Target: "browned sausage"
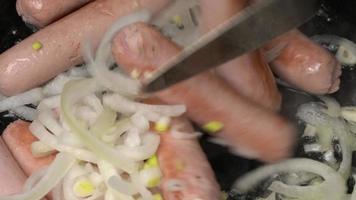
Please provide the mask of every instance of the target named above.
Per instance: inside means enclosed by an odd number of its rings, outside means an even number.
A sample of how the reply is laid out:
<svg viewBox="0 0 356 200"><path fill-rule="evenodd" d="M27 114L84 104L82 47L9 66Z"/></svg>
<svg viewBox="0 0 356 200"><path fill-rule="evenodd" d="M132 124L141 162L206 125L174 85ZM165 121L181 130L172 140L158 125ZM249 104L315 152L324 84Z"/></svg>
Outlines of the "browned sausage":
<svg viewBox="0 0 356 200"><path fill-rule="evenodd" d="M219 199L221 195L218 183L216 181L214 173L197 139L178 139L174 137L168 132L161 135L161 140L157 155L159 160L159 164L163 174L163 178L160 187L165 200L199 199L210 200L214 200ZM171 124L172 127L178 126L181 128L178 130L187 133L193 133L193 129L188 121L182 117L174 120ZM172 180L177 180L182 184L180 190L176 191L170 191L167 187Z"/></svg>
<svg viewBox="0 0 356 200"><path fill-rule="evenodd" d="M281 49L280 54L271 62L272 70L282 79L294 87L311 93L321 95L336 92L339 88L341 72L341 66L338 62L335 57L331 55L328 51L309 39L298 30L293 30L275 39L267 44L264 48L267 51Z"/></svg>
<svg viewBox="0 0 356 200"><path fill-rule="evenodd" d="M29 176L34 172L50 164L54 159L54 155L46 156L48 157L38 158L34 157L31 151L31 144L37 140L32 134L29 129L30 123L20 120L19 120L12 123L7 127L3 133L2 137L4 141L9 148L10 151L23 170Z"/></svg>
<svg viewBox="0 0 356 200"><path fill-rule="evenodd" d="M230 61L217 68L217 73L227 81L238 93L267 108L274 110L278 110L281 105L281 96L276 85L272 72L259 51L255 51ZM201 29L206 32L215 28L215 27L243 9L249 2L246 0L223 0L219 1L209 0L200 0L201 6ZM211 15L213 11L215 14Z"/></svg>
<svg viewBox="0 0 356 200"><path fill-rule="evenodd" d="M0 175L1 179L0 184L0 196L6 196L14 194L16 194L22 191L23 184L25 183L26 179L26 177L24 173L12 156L3 140L0 137Z"/></svg>
<svg viewBox="0 0 356 200"><path fill-rule="evenodd" d="M167 103L174 104L178 103L186 105L188 110L188 116L199 124L203 125L213 121L220 122L224 127L217 135L226 139L240 154L266 161L274 161L290 155L294 137L294 129L284 119L273 112L259 106L238 94L221 79L209 72L195 77L158 93L157 96ZM137 23L126 28L118 34L114 40L113 49L113 53L118 63L130 72L134 70L144 72L151 71L160 66L166 61L180 52L180 48L164 37L156 30L142 23Z"/></svg>
<svg viewBox="0 0 356 200"><path fill-rule="evenodd" d="M81 47L80 43L90 38L91 43L95 47L99 42L104 33L111 24L122 16L126 15L139 8L147 8L154 13L167 4L171 0L142 0L138 1L128 0L98 0L89 4L77 11L69 15L37 32L20 43L0 55L0 93L10 96L24 91L37 86L47 81L63 71L77 64L82 63ZM34 50L32 46L36 41L42 43L42 48L38 50Z"/></svg>
<svg viewBox="0 0 356 200"><path fill-rule="evenodd" d="M16 4L16 8L18 13L22 18L26 22L37 27L43 27L66 15L67 14L91 1L92 0L64 0L56 1L34 0L17 0Z"/></svg>

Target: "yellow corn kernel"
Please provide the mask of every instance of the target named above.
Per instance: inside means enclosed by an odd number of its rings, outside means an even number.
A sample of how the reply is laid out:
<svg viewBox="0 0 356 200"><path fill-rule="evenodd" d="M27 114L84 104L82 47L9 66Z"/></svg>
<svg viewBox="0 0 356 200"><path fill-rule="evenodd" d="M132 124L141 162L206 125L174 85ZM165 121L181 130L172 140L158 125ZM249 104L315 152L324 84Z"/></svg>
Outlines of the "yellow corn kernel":
<svg viewBox="0 0 356 200"><path fill-rule="evenodd" d="M217 121L211 121L209 122L204 125L203 126L202 128L206 131L210 133L216 133L222 130L224 126L221 122Z"/></svg>
<svg viewBox="0 0 356 200"><path fill-rule="evenodd" d="M163 198L161 194L157 193L153 195L153 199L156 200L163 200Z"/></svg>
<svg viewBox="0 0 356 200"><path fill-rule="evenodd" d="M166 117L163 117L156 122L154 127L155 131L160 132L160 133L168 131L170 124L170 118Z"/></svg>
<svg viewBox="0 0 356 200"><path fill-rule="evenodd" d="M79 180L74 184L73 190L76 196L81 197L87 197L93 195L94 191L95 191L95 187L94 184L88 179L84 178Z"/></svg>
<svg viewBox="0 0 356 200"><path fill-rule="evenodd" d="M175 26L176 24L176 27L180 29L184 28L182 17L180 15L176 15L172 18L172 22Z"/></svg>
<svg viewBox="0 0 356 200"><path fill-rule="evenodd" d="M43 46L41 42L37 41L35 41L32 45L32 49L36 50L36 51L40 50Z"/></svg>
<svg viewBox="0 0 356 200"><path fill-rule="evenodd" d="M158 164L158 159L156 155L153 155L152 157L147 160L144 164L144 167L143 168L145 169L153 167L158 167L159 163Z"/></svg>
<svg viewBox="0 0 356 200"><path fill-rule="evenodd" d="M222 191L221 194L221 199L223 200L227 200L228 198L228 194L226 192Z"/></svg>
<svg viewBox="0 0 356 200"><path fill-rule="evenodd" d="M160 184L161 178L159 177L154 178L150 179L147 183L147 187L149 188L153 188L158 186Z"/></svg>

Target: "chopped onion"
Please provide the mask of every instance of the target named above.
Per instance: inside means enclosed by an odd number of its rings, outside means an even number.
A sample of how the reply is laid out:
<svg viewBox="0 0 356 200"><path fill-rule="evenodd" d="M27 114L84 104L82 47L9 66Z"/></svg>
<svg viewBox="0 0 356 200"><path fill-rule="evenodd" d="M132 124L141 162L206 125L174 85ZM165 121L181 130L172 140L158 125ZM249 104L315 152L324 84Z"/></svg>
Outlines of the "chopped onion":
<svg viewBox="0 0 356 200"><path fill-rule="evenodd" d="M42 198L56 186L66 174L73 165L75 162L75 158L69 154L65 153L61 153L57 154L56 158L49 167L47 173L31 190L21 194L17 194L12 196L0 197L0 200L37 200Z"/></svg>
<svg viewBox="0 0 356 200"><path fill-rule="evenodd" d="M89 55L85 56L87 60L92 60L93 62L89 64L89 71L98 82L107 88L113 91L119 92L123 94L132 95L139 95L141 85L138 80L131 79L129 76L125 76L119 73L115 73L109 70L109 68L113 63L111 56L111 42L116 33L126 26L132 23L139 22L147 22L150 18L150 12L144 10L133 12L133 13L122 18L117 22L107 31L102 40L95 55L95 59L91 59ZM90 52L90 50L85 50L86 53Z"/></svg>
<svg viewBox="0 0 356 200"><path fill-rule="evenodd" d="M42 89L40 88L36 88L28 91L14 96L8 97L0 101L0 112L1 112L8 110L13 109L17 107L22 106L27 104L36 103L42 99L43 97Z"/></svg>

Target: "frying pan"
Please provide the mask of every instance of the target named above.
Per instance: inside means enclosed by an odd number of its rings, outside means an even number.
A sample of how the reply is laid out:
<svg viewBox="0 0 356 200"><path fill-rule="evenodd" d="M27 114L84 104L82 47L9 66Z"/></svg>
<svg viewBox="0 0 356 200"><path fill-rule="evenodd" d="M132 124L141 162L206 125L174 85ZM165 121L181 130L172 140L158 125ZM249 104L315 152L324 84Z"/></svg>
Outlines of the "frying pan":
<svg viewBox="0 0 356 200"><path fill-rule="evenodd" d="M318 15L309 22L300 28L304 33L310 36L321 34L331 34L340 36L356 42L356 12L352 12L356 9L356 1L350 0L325 0L323 3L323 8ZM258 161L249 160L236 156L232 155L223 147L213 144L208 141L208 136L204 136L200 141L203 148L206 153L223 191L229 191L232 184L239 176L261 165ZM6 50L32 33L31 29L25 25L17 14L15 8L15 4L16 0L0 0L0 53ZM305 93L287 88L283 86L279 86L283 97L282 114L296 124L301 133L302 127L297 122L294 115L299 105L315 100L316 98ZM342 78L341 89L336 93L331 96L335 98L344 106L356 104L356 72L350 68L344 68ZM0 134L10 122L15 121L15 117L9 116L8 113L0 113ZM296 156L299 152L297 147Z"/></svg>

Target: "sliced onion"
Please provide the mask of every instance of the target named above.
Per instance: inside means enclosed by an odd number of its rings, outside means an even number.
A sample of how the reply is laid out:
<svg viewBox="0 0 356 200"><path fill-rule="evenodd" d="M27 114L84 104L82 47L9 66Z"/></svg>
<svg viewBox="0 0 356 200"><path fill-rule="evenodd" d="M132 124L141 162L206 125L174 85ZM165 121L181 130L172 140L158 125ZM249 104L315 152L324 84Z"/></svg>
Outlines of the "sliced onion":
<svg viewBox="0 0 356 200"><path fill-rule="evenodd" d="M115 124L117 116L117 113L110 109L106 107L105 107L91 127L91 131L96 134L99 138L109 133L115 128Z"/></svg>
<svg viewBox="0 0 356 200"><path fill-rule="evenodd" d="M52 80L46 84L43 88L43 93L47 96L52 96L57 95L61 93L65 84L70 81L76 79L78 79L78 77L70 77L63 73L57 76Z"/></svg>
<svg viewBox="0 0 356 200"><path fill-rule="evenodd" d="M109 68L113 63L111 56L111 41L118 31L130 24L137 22L147 22L150 18L150 13L145 10L140 10L142 11L137 11L130 14L121 18L107 31L102 40L97 50L95 58L91 64L90 62L89 69L90 73L92 74L99 83L113 91L119 92L123 94L132 95L138 95L141 86L138 80L131 79L129 76L124 76L123 74L115 73L109 70ZM86 50L86 52L90 52L90 50ZM85 57L90 57L89 55Z"/></svg>
<svg viewBox="0 0 356 200"><path fill-rule="evenodd" d="M56 185L52 191L52 195L51 195L53 200L63 200L64 196L63 198L63 192L62 181L60 182Z"/></svg>
<svg viewBox="0 0 356 200"><path fill-rule="evenodd" d="M31 174L26 181L23 187L23 192L27 192L31 190L43 177L47 172L48 171L48 167L44 167L42 168L37 170Z"/></svg>
<svg viewBox="0 0 356 200"><path fill-rule="evenodd" d="M49 131L55 135L59 136L64 130L55 117L53 111L48 109L44 109L39 112L38 119Z"/></svg>
<svg viewBox="0 0 356 200"><path fill-rule="evenodd" d="M104 109L102 105L101 100L94 94L90 94L92 95L89 95L84 98L83 99L83 103L87 105L97 113L101 113L103 110Z"/></svg>
<svg viewBox="0 0 356 200"><path fill-rule="evenodd" d="M152 193L148 190L142 182L141 182L139 174L135 173L134 172L131 176L133 184L138 191L141 196L143 200L154 200Z"/></svg>
<svg viewBox="0 0 356 200"><path fill-rule="evenodd" d="M140 179L143 184L147 187L149 187L149 182L154 179L161 179L162 175L162 173L159 167L149 167L151 168L142 169L139 173Z"/></svg>
<svg viewBox="0 0 356 200"><path fill-rule="evenodd" d="M95 155L91 152L83 149L76 148L61 144L59 144L57 138L46 130L41 123L36 120L31 123L31 124L29 128L33 135L39 139L40 141L49 146L61 152L66 152L71 154L76 157L80 160L84 160L84 161L96 163L97 159Z"/></svg>
<svg viewBox="0 0 356 200"><path fill-rule="evenodd" d="M121 194L129 196L133 195L138 193L138 191L134 186L133 184L128 182L129 181L122 180L114 166L108 162L103 160L102 160L98 162L98 167L100 172L103 176L105 180L107 187Z"/></svg>
<svg viewBox="0 0 356 200"><path fill-rule="evenodd" d="M50 109L54 109L59 107L60 105L60 95L56 95L58 96L54 96L43 99L38 106L37 109L39 112L43 109L41 108Z"/></svg>
<svg viewBox="0 0 356 200"><path fill-rule="evenodd" d="M304 145L304 152L308 153L313 152L321 152L321 145L317 144L308 144Z"/></svg>
<svg viewBox="0 0 356 200"><path fill-rule="evenodd" d="M240 192L246 192L256 185L257 183L274 174L289 172L296 172L303 171L312 173L320 175L325 181L317 186L303 187L303 188L296 186L288 186L289 190L286 189L287 185L282 185L286 187L280 191L276 191L276 193L286 191L285 193L291 194L293 196L300 196L305 198L309 197L303 195L310 195L314 194L318 195L321 190L326 197L322 199L343 199L341 197L345 195L347 189L345 185L345 179L334 170L330 167L320 162L308 159L300 158L298 159L293 159L280 163L263 167L256 170L246 175L245 175L236 182L233 187ZM292 189L296 189L294 193L292 193ZM328 192L333 190L333 193ZM277 185L281 187L281 184Z"/></svg>
<svg viewBox="0 0 356 200"><path fill-rule="evenodd" d="M70 126L74 133L78 136L88 149L92 150L98 157L106 160L110 162L117 167L126 171L127 172L131 172L138 168L137 163L132 162L132 160L122 155L122 153L110 147L96 138L94 133L92 133L83 126L81 124L75 117L73 112L75 104L84 97L94 93L101 89L96 83L93 79L86 79L79 81L71 82L66 85L62 94L61 105L61 115L63 116L63 120ZM78 91L82 91L79 94Z"/></svg>
<svg viewBox="0 0 356 200"><path fill-rule="evenodd" d="M0 112L2 112L8 110L13 109L17 107L22 106L27 104L36 103L41 100L44 96L41 88L36 88L28 91L14 96L8 97L0 101Z"/></svg>
<svg viewBox="0 0 356 200"><path fill-rule="evenodd" d="M31 152L34 157L45 157L55 152L55 149L40 141L36 141L31 144Z"/></svg>
<svg viewBox="0 0 356 200"><path fill-rule="evenodd" d="M18 116L26 120L27 120L31 121L35 119L36 115L36 110L32 108L25 106L21 106L16 108L15 108L10 111L12 111Z"/></svg>
<svg viewBox="0 0 356 200"><path fill-rule="evenodd" d="M146 131L149 130L150 126L149 122L141 112L136 112L138 113L133 114L131 117L132 124L140 130L142 131Z"/></svg>
<svg viewBox="0 0 356 200"><path fill-rule="evenodd" d="M351 66L356 64L356 44L349 40L335 35L317 35L312 38L317 42L320 43L325 43L329 44L336 45L338 46L338 50L336 54L336 58L337 58L339 62L345 65L351 65Z"/></svg>
<svg viewBox="0 0 356 200"><path fill-rule="evenodd" d="M108 106L112 109L117 111L121 113L132 114L138 112L152 112L160 114L164 116L175 117L182 115L186 111L186 107L183 105L152 105L144 104L128 100L128 99L124 97L119 94L107 94L109 95L104 95L103 100L104 104Z"/></svg>
<svg viewBox="0 0 356 200"><path fill-rule="evenodd" d="M156 134L151 133L147 133L142 136L142 140L143 144L140 146L134 147L130 147L123 145L117 145L116 147L124 156L129 158L135 161L140 161L145 160L151 157L157 151L160 141L160 137Z"/></svg>
<svg viewBox="0 0 356 200"><path fill-rule="evenodd" d="M135 127L132 128L125 134L124 141L125 146L133 148L140 146L142 141L141 140L140 134L139 130Z"/></svg>
<svg viewBox="0 0 356 200"><path fill-rule="evenodd" d="M66 175L63 180L63 189L64 199L67 200L79 200L79 198L75 195L73 190L73 186L78 177L85 175L86 173L77 163L76 166L75 164Z"/></svg>
<svg viewBox="0 0 356 200"><path fill-rule="evenodd" d="M42 198L56 186L66 174L73 165L75 162L75 158L69 154L65 153L61 153L57 154L56 158L49 167L46 175L29 191L24 193L11 196L4 197L0 197L0 200L37 200Z"/></svg>
<svg viewBox="0 0 356 200"><path fill-rule="evenodd" d="M112 132L106 134L101 136L101 139L105 142L111 143L115 143L116 140L119 139L122 134L129 130L132 126L132 125L129 119L125 118L120 120L115 124L114 130L113 128ZM94 132L95 134L99 134L101 132Z"/></svg>
<svg viewBox="0 0 356 200"><path fill-rule="evenodd" d="M329 97L323 96L319 96L319 97L325 104L327 108L325 111L329 116L334 117L339 117L341 113L341 107L339 103L334 99Z"/></svg>

